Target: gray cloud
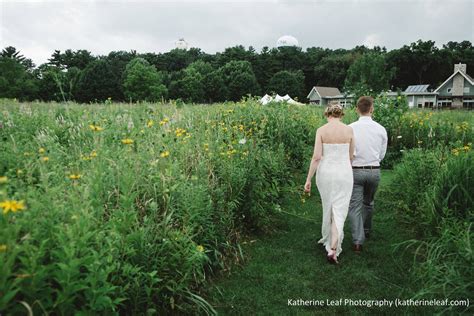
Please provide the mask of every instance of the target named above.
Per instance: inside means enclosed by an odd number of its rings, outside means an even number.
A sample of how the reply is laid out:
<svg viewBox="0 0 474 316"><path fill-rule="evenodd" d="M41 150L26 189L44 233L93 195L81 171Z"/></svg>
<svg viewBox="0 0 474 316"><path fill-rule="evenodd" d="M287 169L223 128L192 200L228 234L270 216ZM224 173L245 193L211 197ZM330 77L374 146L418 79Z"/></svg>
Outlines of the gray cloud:
<svg viewBox="0 0 474 316"><path fill-rule="evenodd" d="M371 0L281 1L94 1L53 1L21 1L3 0L0 4L0 47L15 46L26 56L33 59L36 64L46 62L55 49L86 49L95 54L106 54L113 50L136 50L140 52L164 52L174 48L174 41L183 36L190 45L211 53L236 45L252 46L259 50L264 46L273 47L279 36L287 34L295 36L303 48L316 46L332 48L351 48L357 45L378 45L393 49L420 39L433 40L440 46L449 41L474 40L474 6L471 0L439 1L428 0L402 1Z"/></svg>

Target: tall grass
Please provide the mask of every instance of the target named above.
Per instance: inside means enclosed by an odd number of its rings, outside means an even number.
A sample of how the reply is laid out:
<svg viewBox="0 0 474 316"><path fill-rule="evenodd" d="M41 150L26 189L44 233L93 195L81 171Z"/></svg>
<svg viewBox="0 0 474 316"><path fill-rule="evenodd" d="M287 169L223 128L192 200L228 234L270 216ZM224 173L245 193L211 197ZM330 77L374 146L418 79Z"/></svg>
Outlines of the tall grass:
<svg viewBox="0 0 474 316"><path fill-rule="evenodd" d="M281 186L289 180L289 167L302 165L302 152L309 145L313 128L307 120L312 110L277 106L262 107L252 103L177 108L169 105L144 104L134 105L60 105L34 104L2 104L1 152L0 175L7 178L1 185L0 200L25 201L26 209L0 215L1 272L0 281L0 310L21 314L27 305L35 312L54 312L65 314L76 311L139 313L162 313L173 310L187 312L196 308L211 314L213 310L199 295L199 287L213 271L224 267L228 258L240 256L239 243L244 232L271 228L272 214L278 205Z"/></svg>
<svg viewBox="0 0 474 316"><path fill-rule="evenodd" d="M473 232L474 206L472 202L472 188L474 184L474 153L467 145L462 151L428 150L415 149L405 154L401 163L395 167L395 174L393 183L388 191L383 196L385 207L395 208L401 216L415 232L417 239L405 242L407 245L416 249L416 262L414 268L414 275L422 285L415 298L447 298L453 300L468 299L472 301L474 290L474 260L473 249L474 237ZM456 312L469 310L467 306L447 306L446 311Z"/></svg>

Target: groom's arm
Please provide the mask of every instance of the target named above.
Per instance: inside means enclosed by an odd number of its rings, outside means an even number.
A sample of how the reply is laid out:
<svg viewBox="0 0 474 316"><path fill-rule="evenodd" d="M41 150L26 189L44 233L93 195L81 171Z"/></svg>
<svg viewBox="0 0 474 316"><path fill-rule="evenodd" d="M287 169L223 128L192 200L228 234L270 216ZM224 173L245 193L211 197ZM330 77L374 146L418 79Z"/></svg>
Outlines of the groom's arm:
<svg viewBox="0 0 474 316"><path fill-rule="evenodd" d="M387 149L388 138L387 133L385 128L383 128L382 135L382 139L380 155L380 161L382 161L385 156Z"/></svg>

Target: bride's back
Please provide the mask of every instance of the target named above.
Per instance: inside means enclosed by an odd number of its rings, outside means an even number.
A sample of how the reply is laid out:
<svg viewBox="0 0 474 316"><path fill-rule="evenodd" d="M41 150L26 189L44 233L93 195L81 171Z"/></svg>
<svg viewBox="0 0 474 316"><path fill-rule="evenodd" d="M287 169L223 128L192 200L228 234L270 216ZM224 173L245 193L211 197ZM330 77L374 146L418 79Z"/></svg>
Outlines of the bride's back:
<svg viewBox="0 0 474 316"><path fill-rule="evenodd" d="M350 143L353 136L352 128L347 125L343 123L338 121L334 121L326 124L319 128L320 135L323 143L330 143L335 144Z"/></svg>

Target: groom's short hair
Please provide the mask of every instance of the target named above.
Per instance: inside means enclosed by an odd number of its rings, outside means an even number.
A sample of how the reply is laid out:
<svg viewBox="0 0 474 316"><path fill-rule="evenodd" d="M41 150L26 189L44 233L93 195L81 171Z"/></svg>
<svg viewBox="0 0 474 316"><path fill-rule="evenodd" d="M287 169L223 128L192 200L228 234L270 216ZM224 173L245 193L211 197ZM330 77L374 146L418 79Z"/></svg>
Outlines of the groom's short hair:
<svg viewBox="0 0 474 316"><path fill-rule="evenodd" d="M373 105L373 98L370 96L360 96L357 102L357 107L359 111L361 114L365 114L369 113L371 108Z"/></svg>

